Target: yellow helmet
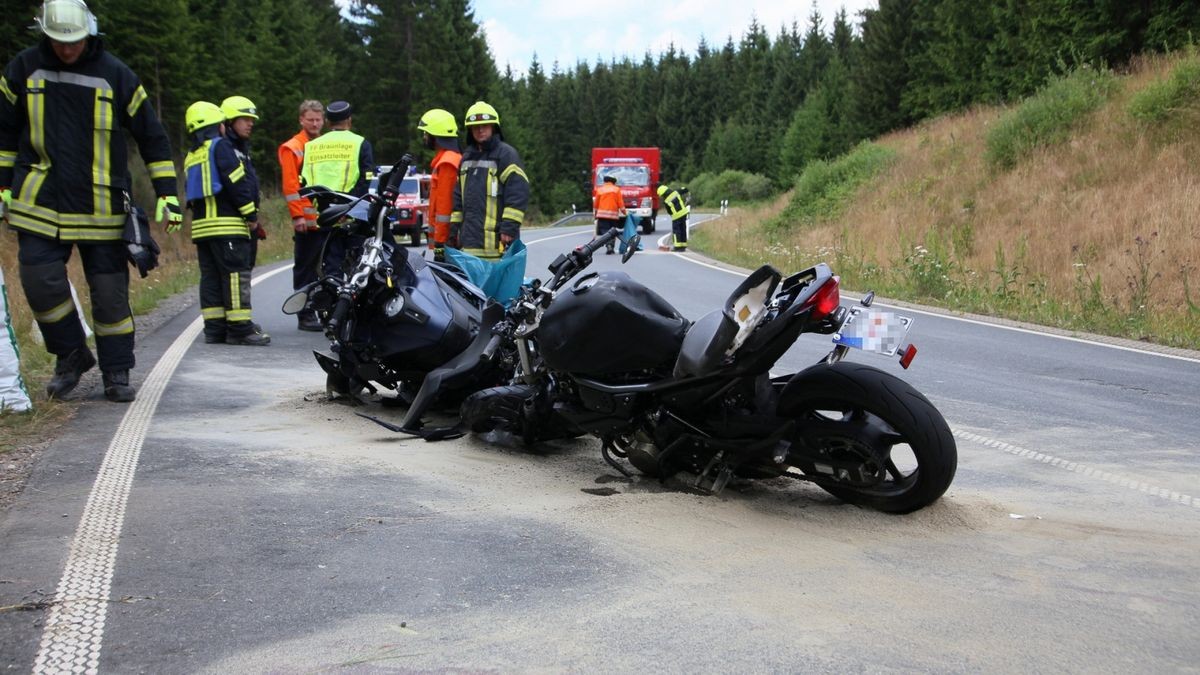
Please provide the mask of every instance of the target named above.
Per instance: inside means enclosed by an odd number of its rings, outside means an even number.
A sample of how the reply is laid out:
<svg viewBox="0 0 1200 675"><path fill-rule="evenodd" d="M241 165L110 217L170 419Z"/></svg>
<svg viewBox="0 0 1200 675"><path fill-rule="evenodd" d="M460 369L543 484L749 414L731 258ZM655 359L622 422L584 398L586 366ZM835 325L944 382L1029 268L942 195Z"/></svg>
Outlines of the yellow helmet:
<svg viewBox="0 0 1200 675"><path fill-rule="evenodd" d="M436 137L449 137L458 138L458 127L454 116L449 112L443 109L430 109L420 119L417 129Z"/></svg>
<svg viewBox="0 0 1200 675"><path fill-rule="evenodd" d="M222 101L220 107L226 120L231 120L241 117L248 117L255 120L259 119L256 106L251 100L243 96L231 96Z"/></svg>
<svg viewBox="0 0 1200 675"><path fill-rule="evenodd" d="M486 124L494 124L498 126L500 123L500 118L494 107L482 101L478 101L466 110L465 122L464 125L468 127Z"/></svg>
<svg viewBox="0 0 1200 675"><path fill-rule="evenodd" d="M45 0L40 13L35 18L37 25L47 37L59 42L73 43L98 34L96 17L82 0Z"/></svg>
<svg viewBox="0 0 1200 675"><path fill-rule="evenodd" d="M660 184L657 188L656 192L661 198L668 190L668 186L664 184Z"/></svg>
<svg viewBox="0 0 1200 675"><path fill-rule="evenodd" d="M226 117L219 106L207 101L197 101L189 106L185 115L186 126L188 133L193 133L203 128L224 122Z"/></svg>

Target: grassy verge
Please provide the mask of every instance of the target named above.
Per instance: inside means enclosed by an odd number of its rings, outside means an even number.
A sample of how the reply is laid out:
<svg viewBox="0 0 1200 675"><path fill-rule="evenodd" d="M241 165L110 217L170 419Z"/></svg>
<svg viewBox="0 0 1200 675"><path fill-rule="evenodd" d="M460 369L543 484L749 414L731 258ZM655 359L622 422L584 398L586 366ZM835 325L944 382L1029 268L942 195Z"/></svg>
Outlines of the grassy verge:
<svg viewBox="0 0 1200 675"><path fill-rule="evenodd" d="M0 456L13 449L48 437L52 429L70 418L78 406L78 402L49 400L45 398L44 385L53 373L55 360L41 345L36 325L25 301L19 278L15 232L3 234L4 245L0 247L0 262L3 266L18 344L21 351L21 372L35 406L31 413L0 413ZM131 268L130 303L135 315L143 315L155 309L161 301L196 286L199 278L195 249L185 228L172 236L160 231L154 233L162 249L159 266L143 280ZM291 223L283 199L277 197L264 200L259 216L268 232L268 238L260 243L258 258L259 265L292 258ZM83 307L83 315L90 318L90 302L78 255L73 255L67 269Z"/></svg>

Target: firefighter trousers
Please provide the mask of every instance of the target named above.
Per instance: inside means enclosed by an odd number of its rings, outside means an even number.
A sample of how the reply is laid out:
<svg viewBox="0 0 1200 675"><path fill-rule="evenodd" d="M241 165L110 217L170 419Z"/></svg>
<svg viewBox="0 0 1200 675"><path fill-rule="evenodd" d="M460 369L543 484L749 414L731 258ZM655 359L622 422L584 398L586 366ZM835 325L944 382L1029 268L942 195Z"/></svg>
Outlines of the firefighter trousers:
<svg viewBox="0 0 1200 675"><path fill-rule="evenodd" d="M686 249L688 238L687 215L672 221L673 245L674 249Z"/></svg>
<svg viewBox="0 0 1200 675"><path fill-rule="evenodd" d="M48 352L62 358L78 348L86 347L86 337L69 285L67 267L75 243L49 239L18 231L18 257L24 294L38 324ZM78 243L79 252L89 291L99 364L103 371L119 371L132 369L135 364L134 347L134 324L129 301L129 277L127 252L123 242Z"/></svg>
<svg viewBox="0 0 1200 675"><path fill-rule="evenodd" d="M228 336L243 337L253 332L251 317L251 263L252 247L250 238L216 237L196 241L200 272L199 294L206 337L220 340Z"/></svg>

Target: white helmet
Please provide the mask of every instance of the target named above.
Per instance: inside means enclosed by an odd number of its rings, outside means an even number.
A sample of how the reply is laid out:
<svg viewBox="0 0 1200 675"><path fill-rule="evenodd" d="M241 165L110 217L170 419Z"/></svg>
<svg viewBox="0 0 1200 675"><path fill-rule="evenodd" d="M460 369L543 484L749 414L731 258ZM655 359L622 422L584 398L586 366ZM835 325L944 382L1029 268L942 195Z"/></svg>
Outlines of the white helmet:
<svg viewBox="0 0 1200 675"><path fill-rule="evenodd" d="M68 43L77 42L91 36L97 35L98 28L96 19L83 0L45 0L40 13L35 19L37 25L46 36L59 42Z"/></svg>

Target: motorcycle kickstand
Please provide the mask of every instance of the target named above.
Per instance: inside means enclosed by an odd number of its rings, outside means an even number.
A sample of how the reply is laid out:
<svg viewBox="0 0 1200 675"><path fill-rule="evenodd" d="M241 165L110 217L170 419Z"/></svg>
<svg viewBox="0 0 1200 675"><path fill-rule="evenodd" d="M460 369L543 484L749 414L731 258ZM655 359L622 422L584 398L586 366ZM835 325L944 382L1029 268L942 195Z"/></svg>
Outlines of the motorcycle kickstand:
<svg viewBox="0 0 1200 675"><path fill-rule="evenodd" d="M633 474L619 464L611 455L610 449L615 450L615 446L611 438L603 439L601 450L602 456L607 463L627 478L632 478Z"/></svg>
<svg viewBox="0 0 1200 675"><path fill-rule="evenodd" d="M704 490L713 495L719 494L724 488L732 477L732 470L727 463L722 460L725 451L720 451L712 457L701 473L697 477L693 484L694 489ZM703 484L709 475L719 464L720 467L706 489Z"/></svg>

